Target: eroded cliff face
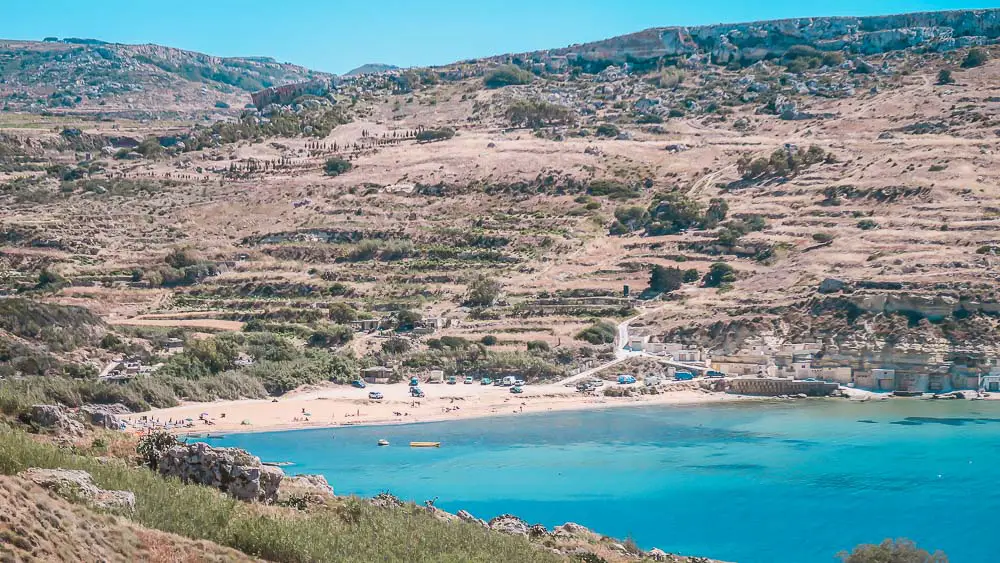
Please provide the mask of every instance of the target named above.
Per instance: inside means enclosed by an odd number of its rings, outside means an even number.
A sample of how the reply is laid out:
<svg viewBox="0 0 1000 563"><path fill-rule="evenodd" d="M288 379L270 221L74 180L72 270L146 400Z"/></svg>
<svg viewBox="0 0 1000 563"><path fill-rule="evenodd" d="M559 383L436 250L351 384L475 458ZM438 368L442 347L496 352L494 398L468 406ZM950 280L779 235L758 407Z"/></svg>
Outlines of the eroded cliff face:
<svg viewBox="0 0 1000 563"><path fill-rule="evenodd" d="M701 54L710 55L715 62L723 64L733 61L745 63L783 55L792 46L803 45L826 51L840 51L868 55L915 47L944 50L993 42L1000 36L1000 9L988 9L917 13L870 17L831 17L791 19L759 22L688 27L655 28L607 40L548 51L548 55L569 56L624 62L628 60Z"/></svg>

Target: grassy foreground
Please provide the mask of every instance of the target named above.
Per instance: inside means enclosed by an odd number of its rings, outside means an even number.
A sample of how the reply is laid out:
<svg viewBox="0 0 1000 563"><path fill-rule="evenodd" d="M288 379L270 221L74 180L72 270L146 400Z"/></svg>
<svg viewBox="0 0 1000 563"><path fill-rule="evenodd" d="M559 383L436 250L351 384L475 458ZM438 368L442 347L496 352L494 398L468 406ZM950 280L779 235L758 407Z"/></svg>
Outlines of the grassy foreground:
<svg viewBox="0 0 1000 563"><path fill-rule="evenodd" d="M411 562L564 561L561 557L531 546L526 539L490 532L478 526L459 522L441 522L412 504L400 509L379 509L355 498L348 498L318 512L310 513L238 502L212 489L163 478L153 472L116 463L102 464L95 459L35 441L22 432L0 425L0 474L14 474L29 467L82 469L91 473L101 488L133 491L136 496L136 510L131 519L144 526L192 538L209 540L267 560L287 562L349 561Z"/></svg>

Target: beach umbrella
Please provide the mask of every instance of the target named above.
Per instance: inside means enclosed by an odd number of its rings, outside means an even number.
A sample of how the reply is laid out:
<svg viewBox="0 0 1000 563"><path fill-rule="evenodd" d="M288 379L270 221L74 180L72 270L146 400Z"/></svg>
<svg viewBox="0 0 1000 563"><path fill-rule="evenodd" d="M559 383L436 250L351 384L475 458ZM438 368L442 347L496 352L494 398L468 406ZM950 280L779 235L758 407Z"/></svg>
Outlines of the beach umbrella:
<svg viewBox="0 0 1000 563"><path fill-rule="evenodd" d="M200 417L208 417L210 413L204 412L202 413L201 413Z"/></svg>
<svg viewBox="0 0 1000 563"><path fill-rule="evenodd" d="M184 419L188 422L193 422L193 419L191 418L186 418L188 419Z"/></svg>

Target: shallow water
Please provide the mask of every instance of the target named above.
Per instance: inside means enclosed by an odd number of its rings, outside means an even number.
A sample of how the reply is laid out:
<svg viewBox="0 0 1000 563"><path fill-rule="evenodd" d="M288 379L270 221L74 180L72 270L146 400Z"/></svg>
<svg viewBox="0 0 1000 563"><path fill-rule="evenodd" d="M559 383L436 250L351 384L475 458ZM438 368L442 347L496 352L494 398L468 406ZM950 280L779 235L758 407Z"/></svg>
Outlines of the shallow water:
<svg viewBox="0 0 1000 563"><path fill-rule="evenodd" d="M910 537L923 547L946 550L952 562L998 561L989 528L1000 508L1000 402L894 400L875 404L836 401L672 407L622 408L397 426L365 427L230 435L211 444L243 447L267 461L294 461L286 473L323 473L339 494L373 495L385 491L416 502L437 498L436 505L448 511L467 510L484 519L508 512L551 527L571 520L613 537L632 537L642 547L751 563L834 561L836 552L862 542L877 542L887 537ZM442 441L441 449L411 449L408 441ZM376 447L379 437L389 439L390 447Z"/></svg>

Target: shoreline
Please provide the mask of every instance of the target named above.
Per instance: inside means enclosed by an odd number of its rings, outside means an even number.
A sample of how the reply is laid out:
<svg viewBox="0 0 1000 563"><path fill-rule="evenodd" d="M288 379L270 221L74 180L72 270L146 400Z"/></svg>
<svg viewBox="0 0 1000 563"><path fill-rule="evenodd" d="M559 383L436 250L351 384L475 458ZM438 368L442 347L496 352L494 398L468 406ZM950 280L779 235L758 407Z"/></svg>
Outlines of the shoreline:
<svg viewBox="0 0 1000 563"><path fill-rule="evenodd" d="M365 389L330 384L296 391L277 399L247 399L206 403L192 403L123 416L129 426L127 431L140 432L154 426L140 423L143 416L155 421L158 429L171 420L174 425L165 429L173 435L247 433L368 426L401 425L571 411L583 411L634 406L683 406L746 402L772 402L779 399L772 397L748 396L704 390L691 382L682 382L668 386L661 393L631 397L612 397L585 395L559 384L525 385L523 394L510 394L509 388L439 384L422 386L427 396L420 399L408 399L409 387L405 384L372 385ZM385 400L369 400L366 393L372 390L383 392Z"/></svg>

